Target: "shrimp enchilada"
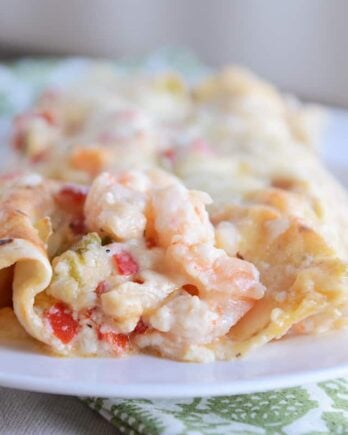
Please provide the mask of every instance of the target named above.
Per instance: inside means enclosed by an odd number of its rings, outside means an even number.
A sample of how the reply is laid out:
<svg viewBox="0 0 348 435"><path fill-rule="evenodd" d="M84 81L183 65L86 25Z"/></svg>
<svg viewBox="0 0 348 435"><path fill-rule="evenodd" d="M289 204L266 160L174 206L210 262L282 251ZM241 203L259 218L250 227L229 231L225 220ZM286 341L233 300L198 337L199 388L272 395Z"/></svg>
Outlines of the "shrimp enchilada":
<svg viewBox="0 0 348 435"><path fill-rule="evenodd" d="M344 327L348 324L347 257L348 238L346 228L348 201L345 192L319 162L315 147L320 127L320 110L284 96L272 87L244 70L231 68L190 89L180 76L171 73L150 77L125 77L105 73L67 91L47 90L36 104L14 120L12 143L20 171L0 175L0 300L8 305L8 298L22 328L56 354L71 356L123 356L137 352L149 352L175 360L203 362L233 359L270 341L293 335L323 333Z"/></svg>

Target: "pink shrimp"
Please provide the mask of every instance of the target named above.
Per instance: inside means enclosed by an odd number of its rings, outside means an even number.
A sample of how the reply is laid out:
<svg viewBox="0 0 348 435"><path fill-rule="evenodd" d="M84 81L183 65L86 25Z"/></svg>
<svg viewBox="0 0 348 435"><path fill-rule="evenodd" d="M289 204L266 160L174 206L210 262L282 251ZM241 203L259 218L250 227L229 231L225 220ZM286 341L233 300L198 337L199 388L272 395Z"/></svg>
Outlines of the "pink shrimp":
<svg viewBox="0 0 348 435"><path fill-rule="evenodd" d="M160 246L166 249L165 262L170 273L185 285L166 303L147 319L153 330L138 339L138 346L154 348L168 356L181 359L201 358L188 354L197 346L207 345L227 334L230 329L266 292L259 280L259 273L255 266L248 262L228 255L225 251L215 246L214 231L205 208L208 197L198 192L191 192L179 183L153 193L152 200L154 228Z"/></svg>

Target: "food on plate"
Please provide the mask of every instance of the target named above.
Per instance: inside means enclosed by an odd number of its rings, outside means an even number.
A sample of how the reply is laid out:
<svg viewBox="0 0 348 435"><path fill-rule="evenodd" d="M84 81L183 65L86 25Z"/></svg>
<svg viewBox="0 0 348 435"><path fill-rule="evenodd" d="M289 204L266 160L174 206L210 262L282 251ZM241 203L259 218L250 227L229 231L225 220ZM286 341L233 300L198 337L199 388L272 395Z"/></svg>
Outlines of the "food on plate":
<svg viewBox="0 0 348 435"><path fill-rule="evenodd" d="M293 142L313 148L319 134L322 116L320 110L313 106L303 106L293 98L283 96L274 88L248 72L238 68L231 68L207 79L191 89L180 76L170 73L147 77L135 75L126 76L107 72L91 75L74 86L65 90L49 89L43 92L34 105L15 118L11 141L12 147L30 169L48 176L77 182L88 183L100 172L130 169L145 169L160 166L170 170L189 155L199 159L216 154L221 158L239 152L257 148L261 150L266 147L275 152L279 152Z"/></svg>
<svg viewBox="0 0 348 435"><path fill-rule="evenodd" d="M2 232L0 242L2 270L16 265L13 274L13 307L18 320L29 334L49 346L54 352L69 355L123 355L136 351L153 351L167 357L190 361L207 361L230 358L243 353L251 346L261 344L290 332L316 332L317 322L315 316L325 316L333 310L335 314L329 317L328 328L341 326L346 302L346 267L320 231L320 221L311 205L295 194L277 189L256 192L240 204L232 204L209 216L206 207L212 201L207 193L187 189L177 178L161 170L141 171L133 170L115 174L101 173L88 188L80 185L45 180L34 174L19 176L3 183L0 203L2 211ZM288 211L294 201L298 215Z"/></svg>
<svg viewBox="0 0 348 435"><path fill-rule="evenodd" d="M145 77L104 74L65 91L45 91L34 106L15 118L12 145L18 157L20 172L0 175L0 304L5 307L12 298L14 314L26 332L56 354L67 355L119 357L138 352L148 352L177 360L202 362L233 359L272 340L299 334L317 334L345 327L348 322L347 261L348 234L347 229L348 200L345 192L320 163L315 147L320 128L321 111L282 95L271 86L244 70L232 67L191 88L176 74Z"/></svg>
<svg viewBox="0 0 348 435"><path fill-rule="evenodd" d="M3 212L3 232L0 244L3 269L15 265L13 281L13 303L16 316L27 332L59 353L86 355L121 355L137 348L154 348L161 354L180 359L190 359L190 355L228 333L230 329L264 294L265 288L259 281L259 273L251 263L228 255L224 250L216 247L214 230L204 205L211 200L207 194L188 190L174 177L158 171L146 173L133 171L114 176L104 173L95 179L87 194L82 186L49 183L25 176L12 180L3 186L1 205ZM141 336L146 336L150 343L141 341ZM76 221L82 222L77 228Z"/></svg>

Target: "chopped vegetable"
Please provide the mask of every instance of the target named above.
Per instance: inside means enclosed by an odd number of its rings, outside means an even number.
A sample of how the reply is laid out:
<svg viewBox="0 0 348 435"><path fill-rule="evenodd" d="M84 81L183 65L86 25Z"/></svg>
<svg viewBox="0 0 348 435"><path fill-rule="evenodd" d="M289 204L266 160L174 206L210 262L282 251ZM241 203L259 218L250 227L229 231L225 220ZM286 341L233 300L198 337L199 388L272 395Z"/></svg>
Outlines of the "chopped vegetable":
<svg viewBox="0 0 348 435"><path fill-rule="evenodd" d="M119 253L114 255L113 258L116 267L120 275L130 275L135 274L139 271L139 267L137 263L133 258L128 252L123 251Z"/></svg>
<svg viewBox="0 0 348 435"><path fill-rule="evenodd" d="M84 203L88 192L88 188L83 186L75 185L72 184L64 186L55 196L55 199L58 204L64 211L72 213L76 213L83 214L83 209Z"/></svg>
<svg viewBox="0 0 348 435"><path fill-rule="evenodd" d="M72 312L66 304L62 303L57 303L44 313L45 316L48 320L53 330L54 334L62 343L67 344L75 337L78 331L79 327L79 323L72 317Z"/></svg>
<svg viewBox="0 0 348 435"><path fill-rule="evenodd" d="M89 233L83 237L69 249L53 259L53 276L50 284L46 290L47 294L67 304L77 311L93 306L97 298L95 291L99 283L111 274L114 268L109 256L101 245L100 237L95 233Z"/></svg>
<svg viewBox="0 0 348 435"><path fill-rule="evenodd" d="M98 339L102 341L104 341L111 345L115 350L119 350L119 351L123 350L127 347L129 343L129 339L127 335L115 333L116 332L101 332L99 329L98 334Z"/></svg>
<svg viewBox="0 0 348 435"><path fill-rule="evenodd" d="M197 296L199 295L199 291L197 287L193 285L189 284L185 284L187 285L183 285L183 289L188 293L193 296Z"/></svg>

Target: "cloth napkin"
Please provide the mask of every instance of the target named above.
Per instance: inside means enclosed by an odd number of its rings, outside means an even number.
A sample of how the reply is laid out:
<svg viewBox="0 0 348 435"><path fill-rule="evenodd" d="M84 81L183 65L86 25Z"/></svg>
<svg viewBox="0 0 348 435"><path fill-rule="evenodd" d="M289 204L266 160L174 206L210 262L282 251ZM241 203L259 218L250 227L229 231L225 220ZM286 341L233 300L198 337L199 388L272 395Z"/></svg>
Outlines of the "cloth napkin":
<svg viewBox="0 0 348 435"><path fill-rule="evenodd" d="M127 434L165 435L230 434L272 434L301 435L348 434L348 380L342 378L316 384L261 393L220 397L162 400L151 400L141 399L133 400L102 398L84 398L84 402L93 409L97 411L122 433Z"/></svg>
<svg viewBox="0 0 348 435"><path fill-rule="evenodd" d="M253 394L219 397L164 400L133 400L102 398L83 398L84 403L101 414L121 433L154 435L159 434L268 434L320 435L329 434L348 434L348 381L343 378L311 385ZM15 62L0 64L0 143L6 143L11 117L22 110L31 103L39 91L46 86L64 87L94 65L92 60L80 58L46 59L23 59ZM209 70L187 51L172 49L166 49L140 59L133 59L111 64L125 71L135 70L158 71L172 69L176 70L193 80L205 74Z"/></svg>

